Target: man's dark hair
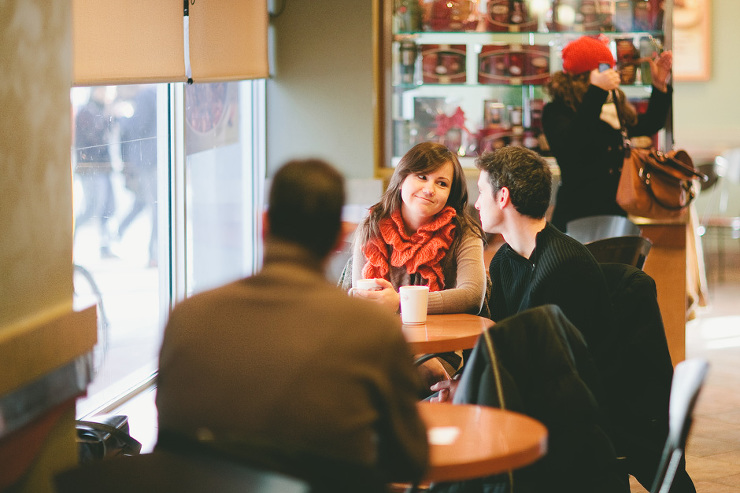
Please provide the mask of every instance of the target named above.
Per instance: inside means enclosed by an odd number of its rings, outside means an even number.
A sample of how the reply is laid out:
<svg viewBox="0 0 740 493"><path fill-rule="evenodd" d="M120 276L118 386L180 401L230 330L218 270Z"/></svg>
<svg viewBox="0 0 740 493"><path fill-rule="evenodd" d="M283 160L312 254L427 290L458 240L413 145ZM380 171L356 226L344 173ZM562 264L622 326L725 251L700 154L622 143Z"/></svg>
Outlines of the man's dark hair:
<svg viewBox="0 0 740 493"><path fill-rule="evenodd" d="M274 176L269 197L267 216L269 220L270 234L274 237L304 246L320 258L326 257L334 246L341 228L342 207L345 201L344 178L336 169L326 162L318 159L291 160L280 168Z"/></svg>
<svg viewBox="0 0 740 493"><path fill-rule="evenodd" d="M514 146L509 146L490 152L486 152L477 159L475 163L477 168L488 173L489 182L492 186L494 194L504 187L508 188L512 204L519 213L537 219L544 217L549 206L552 186L552 176L547 162L537 153L524 147Z"/></svg>

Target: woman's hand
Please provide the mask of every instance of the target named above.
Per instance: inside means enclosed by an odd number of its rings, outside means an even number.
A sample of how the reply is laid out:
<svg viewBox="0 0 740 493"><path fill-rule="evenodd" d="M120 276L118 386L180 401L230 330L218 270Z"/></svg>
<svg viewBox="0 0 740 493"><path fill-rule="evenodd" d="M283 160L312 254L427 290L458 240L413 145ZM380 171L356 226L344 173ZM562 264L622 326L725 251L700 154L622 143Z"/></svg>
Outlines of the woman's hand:
<svg viewBox="0 0 740 493"><path fill-rule="evenodd" d="M620 84L620 75L615 69L608 69L600 72L597 68L591 71L589 80L590 84L600 88L605 91L611 91L617 89Z"/></svg>
<svg viewBox="0 0 740 493"><path fill-rule="evenodd" d="M672 51L663 51L657 58L650 60L650 66L652 78L652 85L662 92L667 92L667 86L668 80L671 74L672 64Z"/></svg>
<svg viewBox="0 0 740 493"><path fill-rule="evenodd" d="M377 290L365 290L353 289L352 296L375 302L383 306L386 306L391 312L398 312L400 304L400 296L389 281L381 278L375 278L375 282L383 289Z"/></svg>

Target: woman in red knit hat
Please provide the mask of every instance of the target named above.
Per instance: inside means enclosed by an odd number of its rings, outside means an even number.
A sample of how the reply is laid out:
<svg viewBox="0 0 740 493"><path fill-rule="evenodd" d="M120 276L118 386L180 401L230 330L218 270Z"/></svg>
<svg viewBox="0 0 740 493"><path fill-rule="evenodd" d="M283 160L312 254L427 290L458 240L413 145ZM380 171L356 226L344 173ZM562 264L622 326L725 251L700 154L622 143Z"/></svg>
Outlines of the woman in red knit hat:
<svg viewBox="0 0 740 493"><path fill-rule="evenodd" d="M672 89L668 83L672 65L672 55L670 51L663 52L649 61L652 90L646 113L638 115L620 88L620 74L614 68L615 62L606 38L584 36L570 43L562 50L563 70L553 74L546 88L552 100L543 109L543 128L547 141L560 169L561 182L551 223L564 232L567 222L577 218L596 215L627 215L616 203L616 193L624 154L617 111L610 92L617 91L619 112L625 120L629 136L651 136L664 126L670 106Z"/></svg>
<svg viewBox="0 0 740 493"><path fill-rule="evenodd" d="M487 281L483 255L484 235L479 224L469 211L467 187L464 172L456 155L444 145L432 142L423 142L410 149L400 160L380 201L371 207L368 216L357 226L352 261L352 281L354 285L358 279L374 279L381 289L377 291L353 290L353 295L376 302L394 311L398 311L400 299L398 289L404 285L429 285L428 314L463 313L479 314L488 305L484 302ZM430 384L445 376L439 368L427 377ZM435 367L434 360L427 367Z"/></svg>

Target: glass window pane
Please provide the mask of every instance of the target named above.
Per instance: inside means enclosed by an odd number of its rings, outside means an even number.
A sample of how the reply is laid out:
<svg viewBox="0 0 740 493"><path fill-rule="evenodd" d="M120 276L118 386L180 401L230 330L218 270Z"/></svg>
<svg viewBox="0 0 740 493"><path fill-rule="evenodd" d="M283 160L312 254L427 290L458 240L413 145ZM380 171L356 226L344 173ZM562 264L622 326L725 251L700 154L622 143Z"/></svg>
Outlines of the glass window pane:
<svg viewBox="0 0 740 493"><path fill-rule="evenodd" d="M166 253L169 245L158 234L158 209L168 202L158 197L158 168L166 174L168 155L166 85L131 85L71 89L74 120L72 163L74 180L74 218L75 304L77 308L97 303L99 310L99 343L95 353L96 375L88 390L88 398L78 402L78 414L83 415L123 392L155 370L161 337L160 248Z"/></svg>
<svg viewBox="0 0 740 493"><path fill-rule="evenodd" d="M74 217L75 309L97 304L99 309L99 343L94 353L96 374L85 399L78 400L78 416L110 410L109 405L154 376L163 327L174 296L180 297L224 283L253 272L260 250L256 212L261 210L264 169L263 121L264 117L264 82L244 82L186 85L131 85L72 89L71 96L74 117L72 155L74 183ZM175 128L175 121L184 121L183 128Z"/></svg>
<svg viewBox="0 0 740 493"><path fill-rule="evenodd" d="M255 238L252 200L255 196L252 177L253 158L251 120L252 114L250 95L251 82L194 84L185 86L186 215L187 294L202 291L241 277L252 271Z"/></svg>

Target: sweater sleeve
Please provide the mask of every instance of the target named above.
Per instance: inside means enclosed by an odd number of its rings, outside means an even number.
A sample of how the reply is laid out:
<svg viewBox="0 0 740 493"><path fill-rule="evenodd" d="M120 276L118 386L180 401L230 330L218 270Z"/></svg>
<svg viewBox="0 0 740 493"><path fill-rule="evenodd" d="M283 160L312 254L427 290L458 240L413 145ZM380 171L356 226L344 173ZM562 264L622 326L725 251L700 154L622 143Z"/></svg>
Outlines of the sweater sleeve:
<svg viewBox="0 0 740 493"><path fill-rule="evenodd" d="M470 229L460 243L454 261L456 265L456 280L455 285L440 291L429 293L428 314L461 313L479 314L484 300L486 288L486 272L483 254L483 240Z"/></svg>
<svg viewBox="0 0 740 493"><path fill-rule="evenodd" d="M671 102L672 86L669 85L667 92L663 92L653 87L646 112L638 116L638 121L636 125L628 129L629 136L651 136L657 132L665 126L666 121Z"/></svg>

